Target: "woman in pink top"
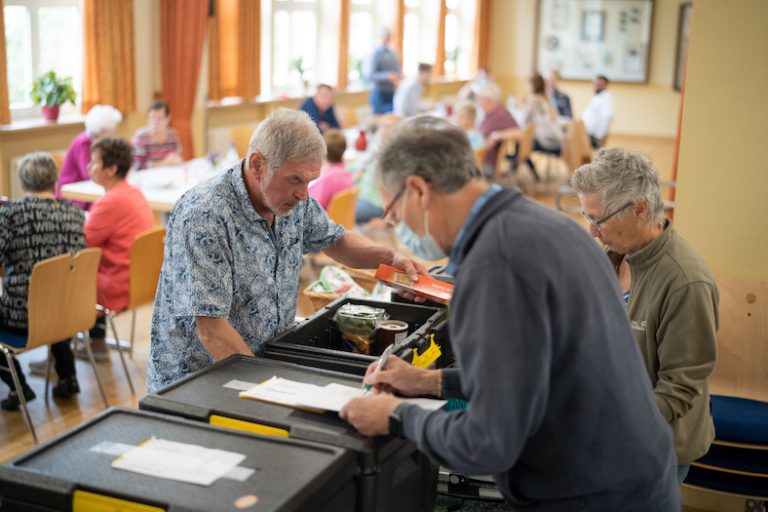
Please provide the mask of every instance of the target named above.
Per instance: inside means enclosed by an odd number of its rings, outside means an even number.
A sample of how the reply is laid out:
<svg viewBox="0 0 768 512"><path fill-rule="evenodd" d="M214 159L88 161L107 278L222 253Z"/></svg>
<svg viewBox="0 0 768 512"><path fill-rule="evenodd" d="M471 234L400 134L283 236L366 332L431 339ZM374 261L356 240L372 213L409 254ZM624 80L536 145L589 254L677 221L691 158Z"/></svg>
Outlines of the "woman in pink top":
<svg viewBox="0 0 768 512"><path fill-rule="evenodd" d="M346 149L346 140L343 134L337 130L327 130L323 137L327 148L327 164L323 169L319 178L310 186L308 191L309 195L319 202L323 208L327 210L331 199L336 193L345 190L354 186L354 180L351 173L347 171L343 163L343 155Z"/></svg>
<svg viewBox="0 0 768 512"><path fill-rule="evenodd" d="M141 192L125 180L132 163L131 145L121 138L101 138L92 145L91 158L88 168L92 180L103 187L107 193L93 205L84 228L87 247L101 247L102 251L97 280L97 299L100 304L113 311L119 311L127 307L129 291L129 269L131 248L136 235L153 227L154 221L152 210ZM104 322L101 317L91 332L94 351L106 356Z"/></svg>

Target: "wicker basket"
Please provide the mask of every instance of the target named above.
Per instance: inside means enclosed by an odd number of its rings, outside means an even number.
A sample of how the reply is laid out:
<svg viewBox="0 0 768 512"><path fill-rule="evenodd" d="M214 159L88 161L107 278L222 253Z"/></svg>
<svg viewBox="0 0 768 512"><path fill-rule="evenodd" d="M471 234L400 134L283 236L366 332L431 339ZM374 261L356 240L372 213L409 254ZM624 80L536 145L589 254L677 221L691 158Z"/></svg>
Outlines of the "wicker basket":
<svg viewBox="0 0 768 512"><path fill-rule="evenodd" d="M347 267L343 265L338 266L348 273L358 285L370 292L375 288L377 281L375 277L375 272L371 270L364 270ZM340 294L309 291L308 286L302 292L305 297L309 299L310 303L312 304L313 312L318 310L324 307L331 302L342 296Z"/></svg>

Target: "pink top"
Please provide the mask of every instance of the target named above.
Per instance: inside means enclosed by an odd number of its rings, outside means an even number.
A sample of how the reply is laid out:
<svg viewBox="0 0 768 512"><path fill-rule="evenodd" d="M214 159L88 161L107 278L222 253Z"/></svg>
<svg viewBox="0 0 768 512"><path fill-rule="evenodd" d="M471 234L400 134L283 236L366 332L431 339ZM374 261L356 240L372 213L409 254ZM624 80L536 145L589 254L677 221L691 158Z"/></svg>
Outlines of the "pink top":
<svg viewBox="0 0 768 512"><path fill-rule="evenodd" d="M61 186L66 184L90 180L90 176L87 168L91 158L91 152L90 150L92 141L90 137L86 132L82 132L73 140L66 154L62 167L57 188L56 197L61 198ZM92 204L80 201L71 201L87 211Z"/></svg>
<svg viewBox="0 0 768 512"><path fill-rule="evenodd" d="M130 254L133 242L138 234L155 226L152 210L141 192L123 179L93 205L84 227L87 247L100 247L103 252L100 262L97 279L97 299L100 304L114 311L120 311L127 307L129 296L129 274Z"/></svg>
<svg viewBox="0 0 768 512"><path fill-rule="evenodd" d="M309 195L318 201L324 209L327 209L331 199L336 193L345 190L354 186L354 181L351 173L347 171L343 163L336 163L334 164L328 164L323 170L320 177L309 188Z"/></svg>

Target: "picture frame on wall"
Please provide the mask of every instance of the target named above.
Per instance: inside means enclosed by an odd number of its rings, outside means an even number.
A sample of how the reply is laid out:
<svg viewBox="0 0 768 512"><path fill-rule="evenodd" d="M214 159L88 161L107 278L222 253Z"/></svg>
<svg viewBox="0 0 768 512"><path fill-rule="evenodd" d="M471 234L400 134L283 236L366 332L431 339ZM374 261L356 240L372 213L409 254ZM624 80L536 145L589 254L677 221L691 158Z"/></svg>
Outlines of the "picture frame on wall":
<svg viewBox="0 0 768 512"><path fill-rule="evenodd" d="M538 0L534 63L536 71L544 75L555 70L566 80L591 80L598 75L604 75L614 82L647 83L654 7L654 0Z"/></svg>
<svg viewBox="0 0 768 512"><path fill-rule="evenodd" d="M684 74L691 20L693 12L693 7L692 3L686 3L680 5L677 40L675 65L673 86L676 91L681 91Z"/></svg>

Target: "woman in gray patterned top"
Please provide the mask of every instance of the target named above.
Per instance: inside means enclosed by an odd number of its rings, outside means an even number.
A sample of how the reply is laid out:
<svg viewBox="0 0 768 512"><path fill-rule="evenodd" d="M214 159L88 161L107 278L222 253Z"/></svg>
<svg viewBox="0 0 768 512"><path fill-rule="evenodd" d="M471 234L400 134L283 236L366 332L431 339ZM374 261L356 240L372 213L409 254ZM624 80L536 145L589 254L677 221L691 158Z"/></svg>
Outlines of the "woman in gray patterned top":
<svg viewBox="0 0 768 512"><path fill-rule="evenodd" d="M29 281L34 265L39 261L68 252L74 253L84 247L84 212L69 201L55 199L55 194L58 171L55 163L48 153L37 152L26 155L19 163L19 174L21 183L26 195L24 199L11 201L0 207L0 263L5 269L3 280L3 292L0 296L0 329L20 334L26 334L27 324L27 302ZM80 391L75 376L74 358L67 339L51 346L60 380L53 390L53 396L67 398ZM19 399L13 387L11 376L7 369L5 358L0 358L0 377L12 390L6 399L0 401L0 407L4 410L18 410ZM28 385L18 362L13 360L27 401L31 400L36 396Z"/></svg>

